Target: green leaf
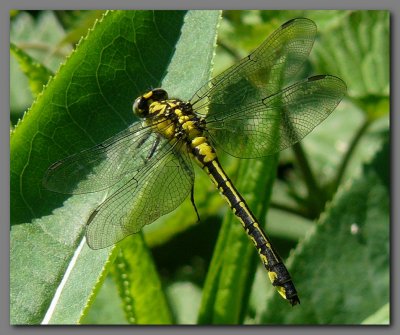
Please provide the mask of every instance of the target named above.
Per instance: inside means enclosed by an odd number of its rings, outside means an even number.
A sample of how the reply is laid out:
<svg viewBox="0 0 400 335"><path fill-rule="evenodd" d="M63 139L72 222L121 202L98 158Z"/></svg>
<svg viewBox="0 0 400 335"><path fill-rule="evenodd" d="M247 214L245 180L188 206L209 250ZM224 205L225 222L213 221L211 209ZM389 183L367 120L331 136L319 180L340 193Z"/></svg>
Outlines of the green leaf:
<svg viewBox="0 0 400 335"><path fill-rule="evenodd" d="M197 286L191 282L181 281L177 281L172 284L166 288L166 292L169 299L171 305L171 309L173 310L176 317L176 324L187 325L196 324L198 311L201 299L201 288Z"/></svg>
<svg viewBox="0 0 400 335"><path fill-rule="evenodd" d="M59 21L67 31L65 37L59 42L59 46L70 43L74 44L78 43L79 39L86 34L86 31L91 28L96 20L101 18L105 11L103 10L64 10L55 12L56 16Z"/></svg>
<svg viewBox="0 0 400 335"><path fill-rule="evenodd" d="M373 314L367 318L361 323L364 325L389 325L390 323L390 305L388 302Z"/></svg>
<svg viewBox="0 0 400 335"><path fill-rule="evenodd" d="M77 259L67 287L59 301L68 303L68 295L77 298L73 305L59 303L47 321L66 324L77 323L91 302L95 285L100 285L109 266L105 262L113 257L109 248L99 251L87 250L86 244L80 248L86 220L104 195L99 193L68 197L44 190L40 184L47 167L56 160L98 143L124 128L134 120L131 110L133 99L151 87L160 86L162 81L175 72L175 80L171 80L181 91L171 93L178 95L186 90L188 95L194 92L192 86L182 85L183 81L175 81L179 73L174 68L180 64L177 55L184 58L185 76L192 79L190 85L198 85L208 79L211 53L213 49L218 12L146 11L117 11L108 13L95 26L88 36L84 38L37 99L25 117L12 134L10 146L11 200L11 323L16 324L37 324L42 321L66 271L76 253ZM186 34L186 44L177 41ZM183 50L199 51L195 54L188 54ZM86 293L81 296L76 294L80 289ZM208 47L196 49L192 44ZM169 84L164 86L167 90L175 85Z"/></svg>
<svg viewBox="0 0 400 335"><path fill-rule="evenodd" d="M119 292L124 308L126 318L129 323L153 325L162 324L172 324L172 316L167 303L155 265L151 257L150 252L144 242L142 233L127 237L121 244L121 248L113 267L113 276L117 284Z"/></svg>
<svg viewBox="0 0 400 335"><path fill-rule="evenodd" d="M118 290L114 281L110 275L108 275L105 280L94 301L91 307L85 317L80 320L81 324L104 324L121 325L128 324L127 320L122 307L122 302L118 294Z"/></svg>
<svg viewBox="0 0 400 335"><path fill-rule="evenodd" d="M49 11L39 11L37 16L34 19L31 14L21 10L16 17L11 21L10 30L10 41L14 44L26 54L33 58L37 62L51 71L55 72L60 64L71 51L71 45L66 45L59 47L57 46L59 42L64 36L64 30L59 24L53 12ZM30 91L28 81L24 73L21 71L20 66L14 56L10 60L10 96L11 118L12 124L17 124L18 119L22 118L23 114L32 103L33 97Z"/></svg>
<svg viewBox="0 0 400 335"><path fill-rule="evenodd" d="M279 297L271 296L261 322L279 324L359 324L366 318L389 301L389 162L389 154L388 133L385 133L386 140L380 152L376 154L374 160L365 166L360 177L343 185L323 215L315 228L297 248L291 258L291 273L299 293L301 304L298 308L288 311Z"/></svg>
<svg viewBox="0 0 400 335"><path fill-rule="evenodd" d="M104 249L97 252L89 249L82 238L84 223L82 219L96 203L95 199L85 199L81 197L72 197L60 208L54 211L54 214L32 222L13 226L11 231L10 240L10 322L15 325L19 324L60 323L58 324L76 323L80 317L92 293L93 287L105 274L105 260L110 257L110 248Z"/></svg>
<svg viewBox="0 0 400 335"><path fill-rule="evenodd" d="M65 35L64 29L60 24L53 11L39 11L36 17L25 11L21 11L17 17L13 20L10 31L10 40L26 53L52 71L56 72L60 64L64 59L72 50L71 45L64 45L62 48L58 47L59 42Z"/></svg>
<svg viewBox="0 0 400 335"><path fill-rule="evenodd" d="M322 28L320 38L314 48L313 57L318 65L317 70L321 72L328 72L342 78L347 83L349 96L355 99L358 105L373 118L379 117L388 113L389 100L390 74L389 48L390 42L389 29L389 11L385 10L369 11L348 11L346 16L339 16L332 20Z"/></svg>
<svg viewBox="0 0 400 335"><path fill-rule="evenodd" d="M28 78L31 91L35 96L40 93L52 74L52 72L44 66L38 62L37 62L31 57L22 50L12 43L11 42L10 49L11 53L19 63L21 69Z"/></svg>

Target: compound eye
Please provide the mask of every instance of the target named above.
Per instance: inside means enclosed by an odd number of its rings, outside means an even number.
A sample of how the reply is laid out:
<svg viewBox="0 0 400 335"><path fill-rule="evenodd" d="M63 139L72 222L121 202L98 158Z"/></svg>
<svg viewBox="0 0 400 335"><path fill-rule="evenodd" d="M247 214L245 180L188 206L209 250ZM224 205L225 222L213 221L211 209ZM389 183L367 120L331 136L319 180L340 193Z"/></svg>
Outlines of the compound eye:
<svg viewBox="0 0 400 335"><path fill-rule="evenodd" d="M145 110L144 110L146 106L146 100L141 97L138 97L135 101L133 105L133 112L138 116L143 116L143 115L145 112Z"/></svg>
<svg viewBox="0 0 400 335"><path fill-rule="evenodd" d="M140 113L139 112L139 105L141 98L139 97L134 101L133 108L133 112L136 114Z"/></svg>
<svg viewBox="0 0 400 335"><path fill-rule="evenodd" d="M157 88L152 90L152 99L158 101L167 100L168 98L168 94L165 90L160 88Z"/></svg>

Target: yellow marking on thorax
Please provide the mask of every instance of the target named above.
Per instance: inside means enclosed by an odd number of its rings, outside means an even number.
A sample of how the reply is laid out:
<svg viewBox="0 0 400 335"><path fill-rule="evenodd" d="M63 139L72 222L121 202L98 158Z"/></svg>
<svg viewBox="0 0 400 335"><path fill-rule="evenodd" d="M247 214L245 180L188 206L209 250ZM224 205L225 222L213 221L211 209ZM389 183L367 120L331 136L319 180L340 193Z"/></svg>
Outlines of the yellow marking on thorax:
<svg viewBox="0 0 400 335"><path fill-rule="evenodd" d="M156 131L161 134L165 137L169 139L173 138L175 133L175 125L171 121L167 119L162 117L167 107L166 105L158 102L153 102L149 107L149 114L155 114L161 117L156 119L154 118L146 118L146 125L150 126Z"/></svg>
<svg viewBox="0 0 400 335"><path fill-rule="evenodd" d="M189 132L196 128L195 127L194 121L190 121L188 118L188 120L182 123L182 129L183 129L187 132Z"/></svg>
<svg viewBox="0 0 400 335"><path fill-rule="evenodd" d="M183 124L190 120L190 117L186 115L181 115L180 117L179 115L178 122L181 124Z"/></svg>
<svg viewBox="0 0 400 335"><path fill-rule="evenodd" d="M155 124L153 124L153 128L159 133L161 134L168 139L172 139L174 137L175 133L175 125L172 123L167 119L166 119L161 122L159 122Z"/></svg>
<svg viewBox="0 0 400 335"><path fill-rule="evenodd" d="M182 110L178 109L175 109L174 112L176 116L178 116L179 119L181 117L184 116Z"/></svg>
<svg viewBox="0 0 400 335"><path fill-rule="evenodd" d="M160 117L156 119L154 118L150 118L146 119L146 124L153 127L152 128L156 131L168 139L172 139L175 134L175 125L169 120L162 116L166 113L167 104L158 102L152 102L149 107L149 114L154 114Z"/></svg>
<svg viewBox="0 0 400 335"><path fill-rule="evenodd" d="M148 92L142 96L144 97L142 98L148 99L154 94L152 93L154 92L150 91Z"/></svg>
<svg viewBox="0 0 400 335"><path fill-rule="evenodd" d="M188 139L192 141L194 139L202 135L202 133L200 129L198 129L198 127L196 123L196 121L192 121L193 116L181 116L179 119L179 123L181 123L181 125L182 129L186 132ZM193 144L192 146L191 144L192 148L194 148Z"/></svg>
<svg viewBox="0 0 400 335"><path fill-rule="evenodd" d="M192 148L196 147L197 146L206 142L206 138L201 136L194 138L191 143Z"/></svg>
<svg viewBox="0 0 400 335"><path fill-rule="evenodd" d="M172 101L169 101L167 102L169 107L172 108L178 107L177 106L177 104L176 103Z"/></svg>
<svg viewBox="0 0 400 335"><path fill-rule="evenodd" d="M167 106L158 102L154 102L150 104L149 109L149 113L152 114L164 114Z"/></svg>

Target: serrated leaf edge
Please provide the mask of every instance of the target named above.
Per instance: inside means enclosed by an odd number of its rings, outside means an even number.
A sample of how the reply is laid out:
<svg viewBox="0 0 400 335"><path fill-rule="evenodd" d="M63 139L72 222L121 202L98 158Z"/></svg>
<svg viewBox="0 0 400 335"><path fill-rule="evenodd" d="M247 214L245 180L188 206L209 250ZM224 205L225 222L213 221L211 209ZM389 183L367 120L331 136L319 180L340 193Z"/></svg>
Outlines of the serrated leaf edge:
<svg viewBox="0 0 400 335"><path fill-rule="evenodd" d="M57 77L57 76L62 70L72 56L78 51L81 44L85 42L89 38L91 33L95 30L97 25L102 23L105 17L115 10L107 10L100 19L96 19L94 22L93 27L89 28L86 36L82 36L69 55L66 56L64 61L59 66L56 72L51 76L49 78L48 82L43 86L42 91L38 93L31 106L24 112L22 117L18 119L17 123L13 129L10 133L10 137L15 134L18 130L18 128L34 108L37 103L43 95L45 91L52 83Z"/></svg>

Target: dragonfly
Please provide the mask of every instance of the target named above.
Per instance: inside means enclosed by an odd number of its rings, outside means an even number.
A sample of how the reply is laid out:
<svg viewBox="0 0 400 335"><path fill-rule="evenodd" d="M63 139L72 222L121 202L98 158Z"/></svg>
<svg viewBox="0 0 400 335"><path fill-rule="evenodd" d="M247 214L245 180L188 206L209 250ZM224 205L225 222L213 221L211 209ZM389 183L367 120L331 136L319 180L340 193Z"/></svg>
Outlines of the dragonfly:
<svg viewBox="0 0 400 335"><path fill-rule="evenodd" d="M44 178L44 186L51 191L68 194L80 194L105 190L111 190L103 202L91 213L86 224L86 239L90 248L99 249L111 246L177 208L193 192L194 178L193 162L202 168L224 197L255 246L272 284L281 296L293 306L301 302L290 274L260 223L221 166L217 153L221 150L237 158L259 158L276 153L298 142L331 114L346 93L346 85L340 78L330 75L316 75L282 88L283 84L292 80L307 60L315 39L317 30L315 23L308 18L296 18L285 23L268 37L255 51L205 84L187 101L169 97L163 88L154 88L135 99L132 110L139 119L120 133L93 147L63 159L50 166Z"/></svg>

